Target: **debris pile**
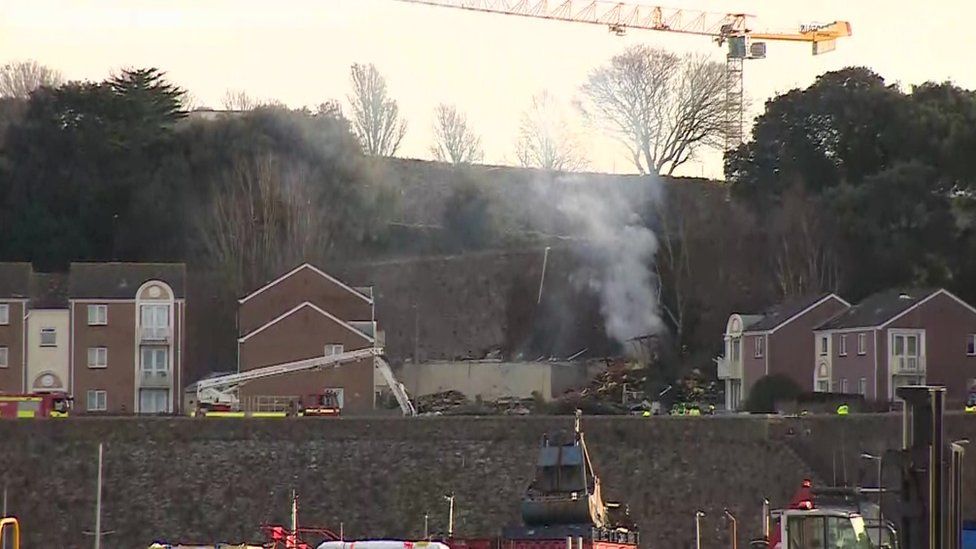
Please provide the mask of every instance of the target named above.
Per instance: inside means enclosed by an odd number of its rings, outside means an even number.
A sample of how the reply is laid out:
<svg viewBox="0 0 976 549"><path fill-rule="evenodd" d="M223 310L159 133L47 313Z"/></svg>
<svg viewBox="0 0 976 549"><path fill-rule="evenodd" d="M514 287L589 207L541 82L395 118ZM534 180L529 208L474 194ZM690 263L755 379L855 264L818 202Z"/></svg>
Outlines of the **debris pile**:
<svg viewBox="0 0 976 549"><path fill-rule="evenodd" d="M415 405L419 414L442 414L451 410L471 404L469 400L462 392L454 390L445 391L417 397Z"/></svg>

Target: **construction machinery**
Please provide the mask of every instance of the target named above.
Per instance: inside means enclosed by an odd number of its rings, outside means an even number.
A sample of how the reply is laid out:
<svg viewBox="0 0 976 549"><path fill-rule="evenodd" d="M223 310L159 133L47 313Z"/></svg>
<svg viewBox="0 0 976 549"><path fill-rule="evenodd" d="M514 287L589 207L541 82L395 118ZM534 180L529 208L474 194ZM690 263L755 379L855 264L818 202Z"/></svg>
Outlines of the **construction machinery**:
<svg viewBox="0 0 976 549"><path fill-rule="evenodd" d="M0 418L60 418L67 417L71 408L72 398L65 392L51 392L49 393L10 394L0 394Z"/></svg>
<svg viewBox="0 0 976 549"><path fill-rule="evenodd" d="M720 46L727 44L725 91L725 149L733 149L742 143L744 122L743 64L745 60L763 59L766 55L766 40L811 43L813 56L835 50L837 39L851 36L851 24L845 21L804 24L792 31L758 31L752 28L752 15L741 13L721 13L610 1L578 0L397 0L411 3L533 18L601 25L620 36L630 29L650 30L710 37Z"/></svg>
<svg viewBox="0 0 976 549"><path fill-rule="evenodd" d="M286 412L265 412L241 409L238 388L247 382L300 372L340 367L345 364L371 359L395 397L403 415L412 416L417 413L403 385L397 381L389 365L382 357L382 349L376 346L362 349L262 367L250 370L203 379L196 383L197 408L194 413L201 416L222 417L269 417L281 415L324 416L337 416L340 412L341 405L336 394L328 391L304 396Z"/></svg>
<svg viewBox="0 0 976 549"><path fill-rule="evenodd" d="M569 549L637 549L639 538L638 530L630 519L626 508L618 503L603 501L600 480L594 471L581 427L581 414L577 410L574 431L570 433L558 432L544 435L538 455L535 478L531 481L521 502L522 524L503 528L501 537L492 539L451 539L446 542L453 549L549 549L553 547L565 547Z"/></svg>

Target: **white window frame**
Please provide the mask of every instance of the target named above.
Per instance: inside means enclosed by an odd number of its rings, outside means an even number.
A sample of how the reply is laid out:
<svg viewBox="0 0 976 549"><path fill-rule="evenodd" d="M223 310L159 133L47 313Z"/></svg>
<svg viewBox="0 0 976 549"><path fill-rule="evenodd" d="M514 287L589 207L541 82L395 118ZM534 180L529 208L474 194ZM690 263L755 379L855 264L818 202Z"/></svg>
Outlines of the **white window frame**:
<svg viewBox="0 0 976 549"><path fill-rule="evenodd" d="M163 414L170 413L171 409L171 399L170 390L163 388L141 388L138 393L139 405L139 413L152 414ZM144 405L143 396L151 393L158 396L162 395L164 400L162 400L163 406L162 410L155 409L153 410L149 410ZM159 404L155 399L151 399L153 404Z"/></svg>
<svg viewBox="0 0 976 549"><path fill-rule="evenodd" d="M858 394L866 397L867 385L867 380L865 377L861 377L858 382Z"/></svg>
<svg viewBox="0 0 976 549"><path fill-rule="evenodd" d="M734 338L731 343L732 355L732 362L738 363L741 359L741 338Z"/></svg>
<svg viewBox="0 0 976 549"><path fill-rule="evenodd" d="M840 334L838 342L838 356L847 356L847 334Z"/></svg>
<svg viewBox="0 0 976 549"><path fill-rule="evenodd" d="M102 412L107 411L107 391L95 389L87 390L86 399L86 410L90 412Z"/></svg>
<svg viewBox="0 0 976 549"><path fill-rule="evenodd" d="M976 356L976 334L969 334L967 338L967 356Z"/></svg>
<svg viewBox="0 0 976 549"><path fill-rule="evenodd" d="M150 334L156 337L164 337L169 335L170 325L170 305L161 303L148 303L140 305L139 318L140 327L144 334Z"/></svg>
<svg viewBox="0 0 976 549"><path fill-rule="evenodd" d="M829 350L829 335L821 335L820 338L819 352L818 353L820 357L828 356Z"/></svg>
<svg viewBox="0 0 976 549"><path fill-rule="evenodd" d="M95 369L102 369L107 368L107 360L108 348L103 346L88 347L88 368Z"/></svg>
<svg viewBox="0 0 976 549"><path fill-rule="evenodd" d="M9 368L9 348L6 346L0 346L0 368Z"/></svg>
<svg viewBox="0 0 976 549"><path fill-rule="evenodd" d="M169 347L161 346L144 346L140 348L139 357L140 371L145 375L156 375L161 377L169 374L169 360L170 358ZM162 366L157 359L160 353L163 357ZM147 352L150 359L147 363L146 359Z"/></svg>
<svg viewBox="0 0 976 549"><path fill-rule="evenodd" d="M335 356L344 353L344 346L341 344L326 344L324 347L324 356Z"/></svg>
<svg viewBox="0 0 976 549"><path fill-rule="evenodd" d="M817 380L817 392L829 392L830 388L830 380L826 378L822 378Z"/></svg>
<svg viewBox="0 0 976 549"><path fill-rule="evenodd" d="M107 304L89 304L87 307L87 324L90 326L103 326L107 325Z"/></svg>
<svg viewBox="0 0 976 549"><path fill-rule="evenodd" d="M765 340L765 336L760 335L755 337L755 351L754 358L763 358L764 354Z"/></svg>
<svg viewBox="0 0 976 549"><path fill-rule="evenodd" d="M10 321L10 308L9 304L5 303L0 303L0 325L9 325Z"/></svg>
<svg viewBox="0 0 976 549"><path fill-rule="evenodd" d="M867 333L858 333L857 336L858 344L858 348L857 353L860 357L866 355L867 345Z"/></svg>
<svg viewBox="0 0 976 549"><path fill-rule="evenodd" d="M840 388L840 392L843 394L847 394L848 392L849 387L847 378L843 378L841 379Z"/></svg>
<svg viewBox="0 0 976 549"><path fill-rule="evenodd" d="M40 331L40 347L57 347L57 329L52 327L42 327ZM45 335L49 334L53 336L53 340L49 343L45 343Z"/></svg>
<svg viewBox="0 0 976 549"><path fill-rule="evenodd" d="M897 365L901 359L905 362L905 368L897 368L897 371L913 375L921 375L924 371L924 332L913 330L891 330L889 340L889 354L893 363ZM909 354L908 349L908 343L910 339L914 339L915 345L915 354ZM903 343L902 354L897 354L897 342L900 337ZM909 359L915 359L915 368L908 367Z"/></svg>

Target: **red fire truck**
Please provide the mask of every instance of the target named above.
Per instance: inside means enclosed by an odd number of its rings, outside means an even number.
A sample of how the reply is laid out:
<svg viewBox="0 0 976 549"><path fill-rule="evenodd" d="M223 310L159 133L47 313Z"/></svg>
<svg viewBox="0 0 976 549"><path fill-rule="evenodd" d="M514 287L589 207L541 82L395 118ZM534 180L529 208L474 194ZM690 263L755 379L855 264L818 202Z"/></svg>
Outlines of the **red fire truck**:
<svg viewBox="0 0 976 549"><path fill-rule="evenodd" d="M66 392L52 392L50 393L15 394L0 394L0 419L15 418L56 418L68 416L72 399Z"/></svg>

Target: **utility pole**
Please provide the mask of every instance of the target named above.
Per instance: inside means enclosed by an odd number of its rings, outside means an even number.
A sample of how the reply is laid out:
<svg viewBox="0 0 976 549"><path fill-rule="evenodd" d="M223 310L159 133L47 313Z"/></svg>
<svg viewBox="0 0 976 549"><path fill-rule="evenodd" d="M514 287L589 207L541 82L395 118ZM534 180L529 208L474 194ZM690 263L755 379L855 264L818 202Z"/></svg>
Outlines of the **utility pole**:
<svg viewBox="0 0 976 549"><path fill-rule="evenodd" d="M99 442L98 449L98 467L97 478L96 501L95 530L94 534L95 538L94 545L94 549L100 549L101 545L101 504L102 482L103 448L103 444Z"/></svg>

